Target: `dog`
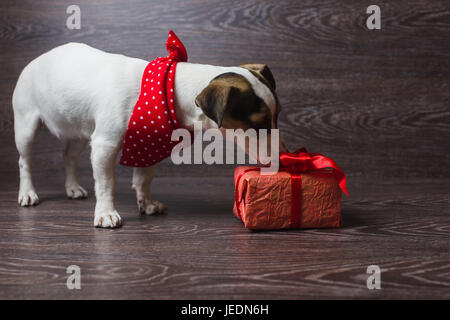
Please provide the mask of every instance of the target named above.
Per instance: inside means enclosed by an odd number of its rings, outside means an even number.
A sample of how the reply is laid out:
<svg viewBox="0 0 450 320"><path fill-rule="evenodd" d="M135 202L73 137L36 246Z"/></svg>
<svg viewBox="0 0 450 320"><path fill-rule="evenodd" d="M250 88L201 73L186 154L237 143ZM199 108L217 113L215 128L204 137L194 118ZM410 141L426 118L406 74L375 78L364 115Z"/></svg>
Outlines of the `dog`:
<svg viewBox="0 0 450 320"><path fill-rule="evenodd" d="M149 62L144 60L105 52L82 43L68 43L55 48L41 55L27 65L20 75L13 94L12 102L14 114L15 141L19 155L20 182L18 198L19 205L25 207L39 204L39 200L32 182L32 163L31 154L37 130L42 122L64 143L65 185L67 197L74 199L87 197L87 192L79 183L77 177L77 157L89 142L91 146L91 159L95 184L96 203L95 208L94 227L114 228L122 225L122 220L114 205L115 176L114 169L117 156L121 149L129 120L139 96L143 72ZM213 128L272 129L277 127L277 118L281 108L275 91L276 87L274 78L269 68L262 64L247 64L236 67L227 67L180 62L176 65L175 82L175 109L181 126L192 131L195 122L201 121L204 129ZM132 187L136 193L139 211L148 215L165 211L166 207L161 203L151 198L150 187L155 167L133 167ZM280 151L286 149L281 141Z"/></svg>

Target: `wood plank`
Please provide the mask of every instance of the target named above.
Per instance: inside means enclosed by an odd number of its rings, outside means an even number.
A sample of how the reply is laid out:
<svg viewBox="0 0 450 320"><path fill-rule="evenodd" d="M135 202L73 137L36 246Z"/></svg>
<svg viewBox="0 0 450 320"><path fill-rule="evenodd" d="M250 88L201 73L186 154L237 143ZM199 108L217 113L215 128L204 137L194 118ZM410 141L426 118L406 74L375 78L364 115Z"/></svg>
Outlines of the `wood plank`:
<svg viewBox="0 0 450 320"><path fill-rule="evenodd" d="M449 197L443 187L450 185L450 181L418 180L422 185L411 185L408 180L390 179L375 182L369 185L363 180L354 181L350 189L351 198L344 199L343 210L344 228L336 229L260 232L248 232L232 214L233 183L231 178L157 178L153 186L154 196L170 207L167 215L139 216L128 180L120 179L118 186L118 208L125 220L125 225L117 230L101 230L92 227L94 202L93 198L78 201L66 199L62 188L57 186L55 177L49 177L47 186L39 191L43 203L30 209L17 207L15 192L8 191L0 192L0 257L0 298L143 298L147 299L174 298L292 299L297 298L450 298L448 273L450 268L450 255L447 250L450 242ZM82 272L82 291L69 291L65 285L67 275L64 268L73 264L80 265ZM373 263L382 267L382 291L368 290L366 286L366 267ZM91 193L93 186L83 179L84 184Z"/></svg>

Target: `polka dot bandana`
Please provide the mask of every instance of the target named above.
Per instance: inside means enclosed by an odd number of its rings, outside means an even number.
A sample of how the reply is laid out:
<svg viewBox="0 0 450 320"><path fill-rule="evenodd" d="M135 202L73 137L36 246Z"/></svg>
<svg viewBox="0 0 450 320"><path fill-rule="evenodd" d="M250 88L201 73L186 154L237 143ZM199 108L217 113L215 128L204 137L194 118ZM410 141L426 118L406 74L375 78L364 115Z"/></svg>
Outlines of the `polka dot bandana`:
<svg viewBox="0 0 450 320"><path fill-rule="evenodd" d="M173 31L169 31L166 47L169 53L168 57L160 57L150 62L145 69L142 79L140 95L132 113L124 139L120 164L133 167L147 167L155 164L170 156L172 149L178 142L171 142L171 135L174 130L180 127L175 111L174 94L175 71L177 62L187 62L187 56L186 49Z"/></svg>

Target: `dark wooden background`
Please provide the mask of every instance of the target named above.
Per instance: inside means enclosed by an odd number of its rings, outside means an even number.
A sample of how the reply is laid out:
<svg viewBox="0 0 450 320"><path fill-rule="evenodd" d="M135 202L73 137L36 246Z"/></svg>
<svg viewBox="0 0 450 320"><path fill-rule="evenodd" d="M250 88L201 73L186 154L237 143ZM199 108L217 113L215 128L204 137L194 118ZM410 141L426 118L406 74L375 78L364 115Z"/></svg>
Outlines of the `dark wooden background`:
<svg viewBox="0 0 450 320"><path fill-rule="evenodd" d="M35 297L231 298L416 297L450 298L449 210L450 206L450 4L447 0L336 1L324 0L297 1L257 0L248 1L174 0L159 1L77 0L82 16L82 30L67 30L65 10L73 1L30 0L24 1L1 0L0 8L0 298ZM337 230L321 230L266 233L249 233L230 216L233 195L232 166L175 166L167 162L160 165L154 189L157 196L168 204L171 211L168 216L139 218L135 212L133 196L129 188L130 169L118 167L119 210L128 222L121 230L108 231L92 229L93 200L71 202L64 198L60 143L44 129L39 134L35 151L36 186L43 204L33 209L18 208L15 201L18 183L17 154L14 146L11 95L19 73L30 60L58 45L72 41L83 42L104 50L147 59L163 54L168 29L174 29L187 48L191 62L225 65L259 62L268 64L274 73L283 110L279 120L279 126L291 150L302 146L332 156L349 176L350 198L343 203L344 228ZM89 281L81 292L73 293L64 288L65 267L73 263L82 265ZM371 292L365 286L365 268L372 263L381 265L386 275L382 292ZM381 6L382 30L368 31L365 25L367 8L371 3ZM93 189L87 149L81 162L82 181L91 194Z"/></svg>

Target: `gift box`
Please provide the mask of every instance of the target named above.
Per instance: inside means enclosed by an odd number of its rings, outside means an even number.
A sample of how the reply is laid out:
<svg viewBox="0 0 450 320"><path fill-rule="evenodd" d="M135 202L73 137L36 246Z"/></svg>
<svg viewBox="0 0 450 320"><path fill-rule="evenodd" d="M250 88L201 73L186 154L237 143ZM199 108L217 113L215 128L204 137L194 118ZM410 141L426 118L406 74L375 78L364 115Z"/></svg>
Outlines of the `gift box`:
<svg viewBox="0 0 450 320"><path fill-rule="evenodd" d="M276 173L271 175L262 175L259 167L242 166L235 169L235 200L233 212L238 218L242 220L246 228L254 229L320 228L342 226L341 213L341 206L342 190L347 194L345 185L346 181L345 175L339 168L333 160L317 153L307 153L305 149L301 149L293 153L281 153L280 158L281 169Z"/></svg>

